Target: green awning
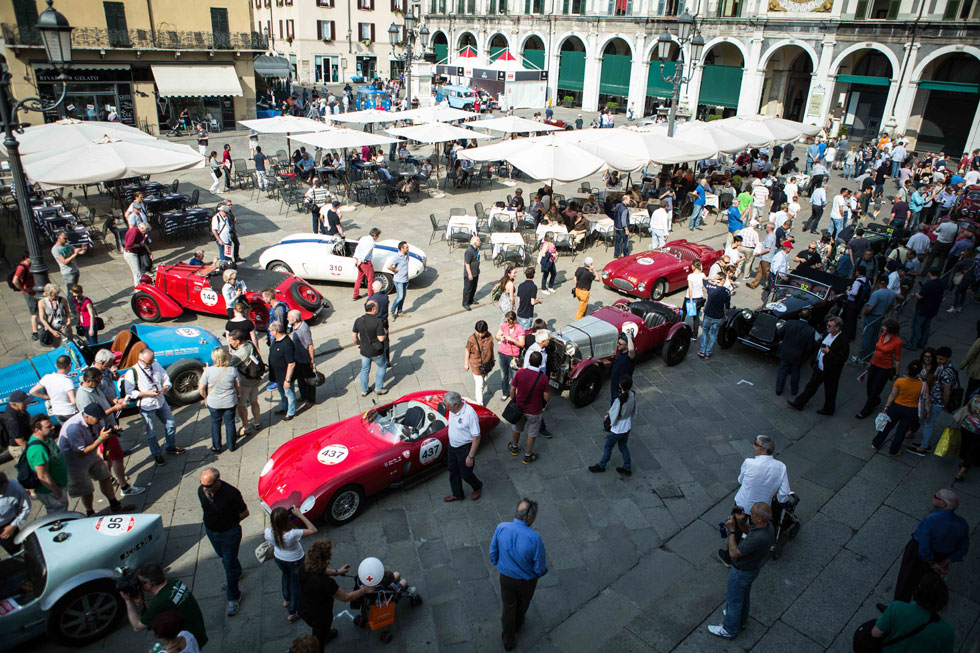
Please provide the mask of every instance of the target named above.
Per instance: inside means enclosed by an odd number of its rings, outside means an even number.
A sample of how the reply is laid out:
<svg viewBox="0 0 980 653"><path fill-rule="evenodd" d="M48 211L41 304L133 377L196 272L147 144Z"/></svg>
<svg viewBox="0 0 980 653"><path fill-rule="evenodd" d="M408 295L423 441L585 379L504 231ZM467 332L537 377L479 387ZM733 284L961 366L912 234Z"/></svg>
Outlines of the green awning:
<svg viewBox="0 0 980 653"><path fill-rule="evenodd" d="M505 47L499 47L495 48L491 48L490 51L489 61L492 62L496 60L502 53L502 52L508 48Z"/></svg>
<svg viewBox="0 0 980 653"><path fill-rule="evenodd" d="M585 61L585 52L573 51L561 51L560 58L558 82L558 89L563 89L571 91L583 91L584 85Z"/></svg>
<svg viewBox="0 0 980 653"><path fill-rule="evenodd" d="M884 77L867 76L859 75L846 75L842 74L837 76L837 81L840 83L844 83L859 84L877 86L890 86L891 82L890 78Z"/></svg>
<svg viewBox="0 0 980 653"><path fill-rule="evenodd" d="M942 81L922 80L918 85L920 89L944 91L960 93L975 94L980 93L980 84L974 84Z"/></svg>
<svg viewBox="0 0 980 653"><path fill-rule="evenodd" d="M676 69L676 62L666 62L652 61L650 65L647 83L646 96L671 98L673 94L673 85L664 81L663 77L669 77L673 75Z"/></svg>
<svg viewBox="0 0 980 653"><path fill-rule="evenodd" d="M599 90L600 94L628 96L629 92L631 65L631 57L626 55L613 55L607 54L602 56Z"/></svg>
<svg viewBox="0 0 980 653"><path fill-rule="evenodd" d="M743 70L741 66L703 65L702 70L702 76L699 99L700 104L711 106L718 106L730 108L737 108L739 99Z"/></svg>
<svg viewBox="0 0 980 653"><path fill-rule="evenodd" d="M535 69L544 70L545 68L545 51L537 49L525 49L523 53L524 58L523 62L524 68L535 70Z"/></svg>
<svg viewBox="0 0 980 653"><path fill-rule="evenodd" d="M436 56L436 61L439 63L443 63L448 56L448 44L434 44L433 49Z"/></svg>

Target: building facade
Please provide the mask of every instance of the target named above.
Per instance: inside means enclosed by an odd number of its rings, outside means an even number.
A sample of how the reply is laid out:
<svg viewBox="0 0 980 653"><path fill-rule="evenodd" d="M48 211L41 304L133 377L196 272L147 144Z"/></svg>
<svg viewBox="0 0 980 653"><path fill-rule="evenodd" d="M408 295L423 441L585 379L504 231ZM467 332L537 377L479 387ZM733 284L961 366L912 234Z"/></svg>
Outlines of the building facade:
<svg viewBox="0 0 980 653"><path fill-rule="evenodd" d="M55 5L73 27L73 65L67 75L66 99L59 108L42 116L24 111L21 119L35 124L68 116L80 119L104 119L115 110L121 121L156 135L186 109L192 117L211 120L212 127L234 129L236 121L255 116L255 88L253 58L268 49L264 37L253 31L249 5L241 0L59 0ZM58 98L63 86L47 62L36 26L38 14L45 6L44 0L9 0L0 4L0 30L5 64L12 75L13 94L18 98L37 96L49 101Z"/></svg>
<svg viewBox="0 0 980 653"><path fill-rule="evenodd" d="M404 70L404 62L399 58L404 48L391 40L388 30L392 24L403 25L405 12L414 10L410 0L246 0L251 2L254 17L253 29L268 37L270 51L289 60L294 81L304 85L342 84L352 80L396 77ZM413 7L417 16L420 9L417 1Z"/></svg>
<svg viewBox="0 0 980 653"><path fill-rule="evenodd" d="M427 0L424 6L437 60L445 59L469 44L481 58L492 59L505 47L524 59L526 66L549 70L549 100L593 110L612 102L621 110L632 105L638 115L648 115L669 100L673 90L662 77L673 73L679 53L676 44L667 63L657 60L657 38L665 28L677 37L671 19L686 10L695 16L706 44L700 61L685 69L690 81L682 87L680 106L699 116L764 114L845 127L855 141L883 131L907 134L918 149L955 153L980 147L980 0L697 0L685 5L684 0Z"/></svg>

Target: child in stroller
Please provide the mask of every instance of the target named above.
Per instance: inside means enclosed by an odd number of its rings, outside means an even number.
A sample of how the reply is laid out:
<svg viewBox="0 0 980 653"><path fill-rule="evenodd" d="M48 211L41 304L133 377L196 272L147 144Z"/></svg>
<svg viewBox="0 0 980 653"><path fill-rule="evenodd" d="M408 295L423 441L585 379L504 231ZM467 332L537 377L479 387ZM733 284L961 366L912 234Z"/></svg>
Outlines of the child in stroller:
<svg viewBox="0 0 980 653"><path fill-rule="evenodd" d="M403 598L408 598L412 606L422 605L422 598L413 586L409 586L408 582L399 572L385 569L375 589L351 604L351 609L361 611L354 619L354 624L363 627L370 626L372 630L381 630L380 640L387 642L393 638L390 627L394 620L395 605ZM364 573L366 563L370 561L377 567L384 568L377 559L369 558L362 562L355 577L354 587L355 591L363 585L361 577Z"/></svg>

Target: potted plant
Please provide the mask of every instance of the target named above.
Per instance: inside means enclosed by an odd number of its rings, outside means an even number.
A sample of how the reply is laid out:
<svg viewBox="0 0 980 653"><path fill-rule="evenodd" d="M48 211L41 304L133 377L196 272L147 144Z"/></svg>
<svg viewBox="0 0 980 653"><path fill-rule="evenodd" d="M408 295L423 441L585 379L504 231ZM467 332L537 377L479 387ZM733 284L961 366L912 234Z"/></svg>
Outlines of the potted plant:
<svg viewBox="0 0 980 653"><path fill-rule="evenodd" d="M564 108L571 108L574 102L574 97L570 95L567 95L562 98Z"/></svg>
<svg viewBox="0 0 980 653"><path fill-rule="evenodd" d="M613 113L617 113L618 107L619 107L618 102L612 101L608 101L605 106L608 109Z"/></svg>
<svg viewBox="0 0 980 653"><path fill-rule="evenodd" d="M366 47L366 48L371 46L372 42L370 39L363 39L361 42L362 46Z"/></svg>
<svg viewBox="0 0 980 653"><path fill-rule="evenodd" d="M722 119L722 115L718 114L708 114L706 118L706 122L708 122Z"/></svg>
<svg viewBox="0 0 980 653"><path fill-rule="evenodd" d="M332 40L330 37L323 37L322 41L325 43L329 43L333 41Z"/></svg>
<svg viewBox="0 0 980 653"><path fill-rule="evenodd" d="M294 38L292 37L288 37L286 38L287 44L291 46L294 40Z"/></svg>

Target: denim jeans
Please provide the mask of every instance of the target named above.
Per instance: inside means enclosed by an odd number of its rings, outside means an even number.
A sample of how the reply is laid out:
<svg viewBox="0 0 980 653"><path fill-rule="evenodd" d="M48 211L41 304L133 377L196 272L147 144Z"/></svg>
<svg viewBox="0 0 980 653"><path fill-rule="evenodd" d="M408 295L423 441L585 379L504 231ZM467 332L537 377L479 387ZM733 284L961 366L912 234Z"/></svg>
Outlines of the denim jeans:
<svg viewBox="0 0 980 653"><path fill-rule="evenodd" d="M693 206L692 213L689 222L689 228L693 230L694 229L701 226L703 224L703 220L701 218L701 212L704 208L704 204L695 203Z"/></svg>
<svg viewBox="0 0 980 653"><path fill-rule="evenodd" d="M937 421L939 417L944 411L944 407L942 403L932 403L928 419L922 422L922 430L921 441L919 446L924 449L928 449L932 441L933 433Z"/></svg>
<svg viewBox="0 0 980 653"><path fill-rule="evenodd" d="M966 294L970 287L975 282L975 278L971 274L966 274L960 283L954 287L953 298L953 306L958 307L964 306Z"/></svg>
<svg viewBox="0 0 980 653"><path fill-rule="evenodd" d="M912 334L910 344L913 348L920 349L926 347L930 332L930 327L933 316L926 317L916 311L912 325Z"/></svg>
<svg viewBox="0 0 980 653"><path fill-rule="evenodd" d="M886 412L890 420L884 430L877 432L872 444L877 449L881 447L887 439L889 434L894 430L891 444L888 452L893 455L899 452L907 430L917 418L918 408L903 406L894 402Z"/></svg>
<svg viewBox="0 0 980 653"><path fill-rule="evenodd" d="M759 573L759 569L748 571L737 570L733 565L729 570L726 595L726 607L724 621L724 628L733 637L748 623L750 603L750 592L752 584Z"/></svg>
<svg viewBox="0 0 980 653"><path fill-rule="evenodd" d="M702 353L710 356L714 347L720 327L724 321L724 318L713 318L705 316L703 320L701 336L701 345L700 349Z"/></svg>
<svg viewBox="0 0 980 653"><path fill-rule="evenodd" d="M287 417L295 415L296 409L295 386L295 380L292 380L289 388L284 388L282 382L278 383L277 387L280 397L280 410L286 410Z"/></svg>
<svg viewBox="0 0 980 653"><path fill-rule="evenodd" d="M844 222L843 218L838 218L830 217L830 229L831 239L835 240L838 234L843 230L844 226Z"/></svg>
<svg viewBox="0 0 980 653"><path fill-rule="evenodd" d="M900 169L900 163L895 160L891 160L891 176L893 179L898 177L899 167Z"/></svg>
<svg viewBox="0 0 980 653"><path fill-rule="evenodd" d="M629 255L629 240L625 228L618 228L614 230L614 256L617 257Z"/></svg>
<svg viewBox="0 0 980 653"><path fill-rule="evenodd" d="M805 174L811 175L814 164L814 160L807 157L805 164Z"/></svg>
<svg viewBox="0 0 980 653"><path fill-rule="evenodd" d="M239 588L239 580L243 570L238 558L239 549L242 538L242 530L240 525L226 531L215 532L205 527L206 534L217 555L221 559L226 575L226 597L228 601L238 601L241 597L241 592Z"/></svg>
<svg viewBox="0 0 980 653"><path fill-rule="evenodd" d="M529 331L533 322L533 314L532 317L526 318L518 317L516 318L518 323L525 331Z"/></svg>
<svg viewBox="0 0 980 653"><path fill-rule="evenodd" d="M372 361L378 367L376 375L375 387L375 391L382 391L387 366L386 365L384 355L383 354L372 357L361 355L361 361L360 384L362 393L368 392L369 388L369 376Z"/></svg>
<svg viewBox="0 0 980 653"><path fill-rule="evenodd" d="M396 291L396 296L395 300L392 304L391 311L391 315L395 315L404 312L404 303L407 290L408 282L403 282L395 281L394 283Z"/></svg>
<svg viewBox="0 0 980 653"><path fill-rule="evenodd" d="M236 408L209 408L211 419L211 434L212 446L218 449L222 449L221 440L221 428L222 422L224 423L225 437L229 451L234 451L236 447L235 414Z"/></svg>
<svg viewBox="0 0 980 653"><path fill-rule="evenodd" d="M604 445L603 454L598 464L600 468L605 468L611 457L613 445L617 446L623 457L623 468L626 470L631 470L631 459L629 450L627 444L630 431L621 434L609 433L606 438Z"/></svg>
<svg viewBox="0 0 980 653"><path fill-rule="evenodd" d="M276 558L275 561L282 573L281 586L282 584L282 593L284 601L288 602L288 613L291 615L298 614L298 605L300 589L300 576L304 563L304 559L293 561L283 561Z"/></svg>
<svg viewBox="0 0 980 653"><path fill-rule="evenodd" d="M168 404L165 401L160 408L153 410L140 410L145 426L145 436L152 455L155 457L163 454L158 443L153 418L155 417L164 424L165 432L165 444L166 448L170 449L175 447L176 424Z"/></svg>
<svg viewBox="0 0 980 653"><path fill-rule="evenodd" d="M555 289L556 266L552 262L549 266L542 265L541 267L542 277L541 275L540 287L542 291L548 289Z"/></svg>
<svg viewBox="0 0 980 653"><path fill-rule="evenodd" d="M845 179L851 179L854 175L854 164L845 163L843 169L843 174Z"/></svg>
<svg viewBox="0 0 980 653"><path fill-rule="evenodd" d="M501 353L498 350L498 358L502 376L501 385L501 390L504 395L509 395L511 380L514 372L511 368L511 361L517 356L512 356Z"/></svg>

